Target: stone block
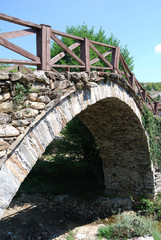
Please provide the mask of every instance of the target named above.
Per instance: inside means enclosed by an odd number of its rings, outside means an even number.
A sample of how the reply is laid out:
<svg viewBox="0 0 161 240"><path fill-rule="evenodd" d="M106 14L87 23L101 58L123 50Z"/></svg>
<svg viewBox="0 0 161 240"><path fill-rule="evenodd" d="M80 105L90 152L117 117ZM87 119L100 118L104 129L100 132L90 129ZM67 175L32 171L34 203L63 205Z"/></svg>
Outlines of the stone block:
<svg viewBox="0 0 161 240"><path fill-rule="evenodd" d="M9 144L5 141L0 139L0 151L7 149L9 146Z"/></svg>
<svg viewBox="0 0 161 240"><path fill-rule="evenodd" d="M40 102L30 102L30 107L37 110L40 110L44 109L46 105L44 104L46 103Z"/></svg>
<svg viewBox="0 0 161 240"><path fill-rule="evenodd" d="M37 97L38 97L38 93L30 93L29 96L29 100L32 101L36 101Z"/></svg>
<svg viewBox="0 0 161 240"><path fill-rule="evenodd" d="M0 128L0 137L9 137L18 136L20 134L18 130L14 127L10 125L1 125Z"/></svg>
<svg viewBox="0 0 161 240"><path fill-rule="evenodd" d="M4 102L0 104L0 111L6 113L12 113L13 111L13 102L12 101L10 102Z"/></svg>
<svg viewBox="0 0 161 240"><path fill-rule="evenodd" d="M11 122L11 115L2 113L0 113L0 124L6 124Z"/></svg>
<svg viewBox="0 0 161 240"><path fill-rule="evenodd" d="M0 72L0 80L8 80L9 78L9 73L4 72Z"/></svg>
<svg viewBox="0 0 161 240"><path fill-rule="evenodd" d="M10 81L16 81L21 79L23 75L21 72L16 72L18 73L10 73L9 76Z"/></svg>

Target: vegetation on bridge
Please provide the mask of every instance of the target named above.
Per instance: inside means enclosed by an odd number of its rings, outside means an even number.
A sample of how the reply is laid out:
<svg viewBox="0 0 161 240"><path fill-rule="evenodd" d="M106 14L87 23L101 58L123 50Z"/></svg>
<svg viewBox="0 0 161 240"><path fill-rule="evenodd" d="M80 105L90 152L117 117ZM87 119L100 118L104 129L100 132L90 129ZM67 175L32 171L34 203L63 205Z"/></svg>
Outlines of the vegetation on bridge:
<svg viewBox="0 0 161 240"><path fill-rule="evenodd" d="M161 135L161 118L157 117L156 117L150 112L146 106L144 106L144 113L142 117L144 127L147 132L149 137L150 149L151 160L154 162L160 171L161 171Z"/></svg>

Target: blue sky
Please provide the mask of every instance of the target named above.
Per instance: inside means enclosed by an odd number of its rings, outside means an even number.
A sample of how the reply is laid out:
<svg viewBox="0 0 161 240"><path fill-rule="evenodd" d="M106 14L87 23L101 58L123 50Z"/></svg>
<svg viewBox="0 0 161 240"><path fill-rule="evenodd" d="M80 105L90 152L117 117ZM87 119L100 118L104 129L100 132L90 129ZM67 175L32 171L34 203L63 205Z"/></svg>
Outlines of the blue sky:
<svg viewBox="0 0 161 240"><path fill-rule="evenodd" d="M117 0L113 1L109 0L83 0L79 1L75 0L63 0L59 1L51 0L29 0L25 1L19 0L6 0L1 2L1 8L0 12L12 16L25 20L39 24L43 23L50 25L54 29L65 32L67 26L75 25L74 26L80 25L84 22L90 27L94 26L96 31L98 31L101 25L108 38L112 32L120 41L121 45L127 45L128 49L133 57L135 66L133 71L140 82L161 82L161 0ZM34 53L35 51L35 43L33 35L14 39L13 38L12 42ZM23 27L0 20L0 26L1 32L13 31L25 28ZM13 58L17 55L2 47L0 47L0 58Z"/></svg>

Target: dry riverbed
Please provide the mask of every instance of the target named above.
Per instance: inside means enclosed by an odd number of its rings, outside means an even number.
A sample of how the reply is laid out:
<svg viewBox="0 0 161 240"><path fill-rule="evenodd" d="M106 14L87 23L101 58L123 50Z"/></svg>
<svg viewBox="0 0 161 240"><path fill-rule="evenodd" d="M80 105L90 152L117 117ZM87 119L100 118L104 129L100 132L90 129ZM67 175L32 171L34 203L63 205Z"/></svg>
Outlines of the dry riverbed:
<svg viewBox="0 0 161 240"><path fill-rule="evenodd" d="M80 197L72 197L68 195L61 195L57 196L51 195L44 195L36 194L30 195L22 194L13 200L9 207L6 211L0 224L0 240L51 240L55 239L60 240L66 239L68 234L69 230L73 231L77 237L77 239L95 239L97 234L97 230L100 224L103 224L109 221L108 218L115 211L118 206L118 201L121 209L121 203L123 206L123 200L119 199L116 199L114 203L109 202L112 200L103 197L99 197L94 200L85 200ZM127 208L130 208L130 204L129 200L126 200ZM107 204L110 205L110 211L107 207ZM99 220L101 219L106 219L103 221Z"/></svg>

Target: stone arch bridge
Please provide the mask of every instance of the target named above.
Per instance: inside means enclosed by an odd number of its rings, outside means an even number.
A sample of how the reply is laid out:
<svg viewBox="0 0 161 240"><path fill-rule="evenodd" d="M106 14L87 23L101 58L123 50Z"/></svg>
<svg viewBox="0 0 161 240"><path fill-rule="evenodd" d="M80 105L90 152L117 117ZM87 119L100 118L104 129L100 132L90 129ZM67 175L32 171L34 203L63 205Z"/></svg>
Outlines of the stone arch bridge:
<svg viewBox="0 0 161 240"><path fill-rule="evenodd" d="M20 72L16 73L0 73L1 96L0 111L0 206L0 217L2 217L3 213L18 190L21 184L45 149L70 120L77 115L86 125L92 133L99 148L103 163L104 179L107 193L114 193L118 196L125 197L137 196L138 195L153 196L159 189L156 176L150 157L148 139L142 123L140 101L137 95L130 85L120 75L112 73L92 72L87 73L83 72L77 73L60 73L36 71L32 74L24 75ZM20 86L24 95L22 99L18 99ZM30 84L30 91L24 91L24 88Z"/></svg>

